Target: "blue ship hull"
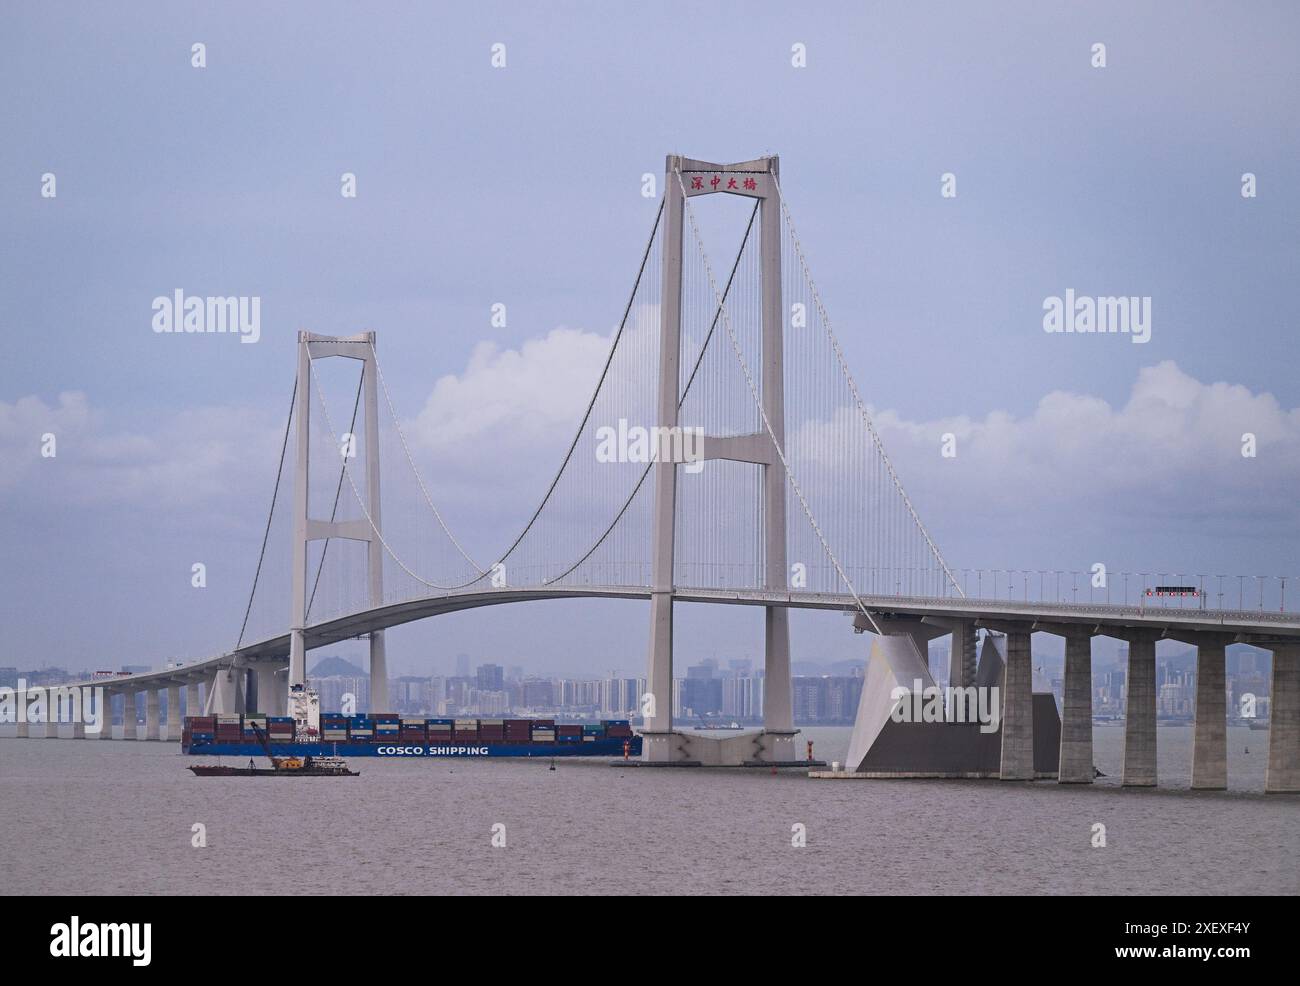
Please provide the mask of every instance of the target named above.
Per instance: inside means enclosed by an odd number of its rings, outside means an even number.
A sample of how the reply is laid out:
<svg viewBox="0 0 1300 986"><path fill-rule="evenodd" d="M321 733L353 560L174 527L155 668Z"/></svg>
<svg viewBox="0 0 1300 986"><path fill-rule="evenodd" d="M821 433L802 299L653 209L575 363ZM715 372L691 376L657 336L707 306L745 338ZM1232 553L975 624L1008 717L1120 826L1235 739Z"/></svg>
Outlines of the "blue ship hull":
<svg viewBox="0 0 1300 986"><path fill-rule="evenodd" d="M640 757L642 750L642 737L634 736L629 738L603 737L587 742L446 744L386 742L357 742L277 743L272 746L276 756L317 756L411 758L447 757L456 758L508 757L541 758L586 756L623 757L626 742L628 757ZM191 755L226 756L245 758L261 758L266 754L258 742L222 743L205 740L199 740L182 746L182 752Z"/></svg>

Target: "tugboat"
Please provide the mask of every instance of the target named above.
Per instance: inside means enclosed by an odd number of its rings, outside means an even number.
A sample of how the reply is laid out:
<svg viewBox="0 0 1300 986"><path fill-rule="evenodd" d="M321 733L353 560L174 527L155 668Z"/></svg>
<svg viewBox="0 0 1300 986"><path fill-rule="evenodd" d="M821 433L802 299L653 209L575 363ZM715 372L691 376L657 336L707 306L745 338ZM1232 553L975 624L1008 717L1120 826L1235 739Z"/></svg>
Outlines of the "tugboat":
<svg viewBox="0 0 1300 986"><path fill-rule="evenodd" d="M268 769L256 767L251 759L245 768L220 765L198 765L187 767L197 776L359 776L359 772L350 771L344 759L334 756L276 757L268 741L260 729L254 726L254 732L272 766Z"/></svg>

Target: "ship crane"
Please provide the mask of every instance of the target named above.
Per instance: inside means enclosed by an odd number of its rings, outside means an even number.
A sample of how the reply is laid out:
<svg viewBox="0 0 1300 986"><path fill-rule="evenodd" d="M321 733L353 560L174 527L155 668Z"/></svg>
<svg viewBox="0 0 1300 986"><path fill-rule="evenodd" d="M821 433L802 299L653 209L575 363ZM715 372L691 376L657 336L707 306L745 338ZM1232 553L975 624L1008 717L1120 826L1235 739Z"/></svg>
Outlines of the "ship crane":
<svg viewBox="0 0 1300 986"><path fill-rule="evenodd" d="M280 758L274 755L268 736L253 722L252 727L254 734L267 757L275 770L297 769L303 766L303 761L298 758Z"/></svg>

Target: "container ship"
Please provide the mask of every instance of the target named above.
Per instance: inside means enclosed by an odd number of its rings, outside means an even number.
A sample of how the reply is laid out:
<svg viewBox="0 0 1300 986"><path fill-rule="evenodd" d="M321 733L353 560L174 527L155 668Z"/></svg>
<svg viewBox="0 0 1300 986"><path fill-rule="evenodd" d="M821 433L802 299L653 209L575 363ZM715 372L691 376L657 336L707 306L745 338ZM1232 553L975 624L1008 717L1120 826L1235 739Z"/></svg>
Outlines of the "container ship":
<svg viewBox="0 0 1300 986"><path fill-rule="evenodd" d="M557 724L554 719L456 718L413 718L390 714L347 715L336 713L319 713L306 718L237 714L185 717L182 734L182 752L191 755L254 757L266 755L257 734L261 731L277 755L289 757L328 756L353 757L550 757L581 756L640 757L643 739L633 733L628 720L605 720L591 724Z"/></svg>

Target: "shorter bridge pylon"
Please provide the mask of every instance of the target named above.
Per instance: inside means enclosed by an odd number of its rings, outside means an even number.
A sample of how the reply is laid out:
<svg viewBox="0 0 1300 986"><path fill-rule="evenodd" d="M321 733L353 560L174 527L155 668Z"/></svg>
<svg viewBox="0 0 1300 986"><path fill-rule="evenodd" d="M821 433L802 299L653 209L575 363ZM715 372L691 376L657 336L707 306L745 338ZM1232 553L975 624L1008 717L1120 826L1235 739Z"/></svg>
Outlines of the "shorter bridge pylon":
<svg viewBox="0 0 1300 986"><path fill-rule="evenodd" d="M294 494L293 556L288 687L306 684L305 633L307 620L308 550L309 541L336 538L368 542L368 577L370 602L373 607L383 606L383 545L381 539L381 512L377 373L374 331L340 337L319 335L300 330L298 337L298 370L294 411L297 437ZM333 356L362 361L362 396L365 427L364 445L366 488L365 520L348 521L320 520L310 517L308 496L311 392L313 383L312 360ZM370 679L370 712L387 710L389 699L384 630L372 630L369 635Z"/></svg>

